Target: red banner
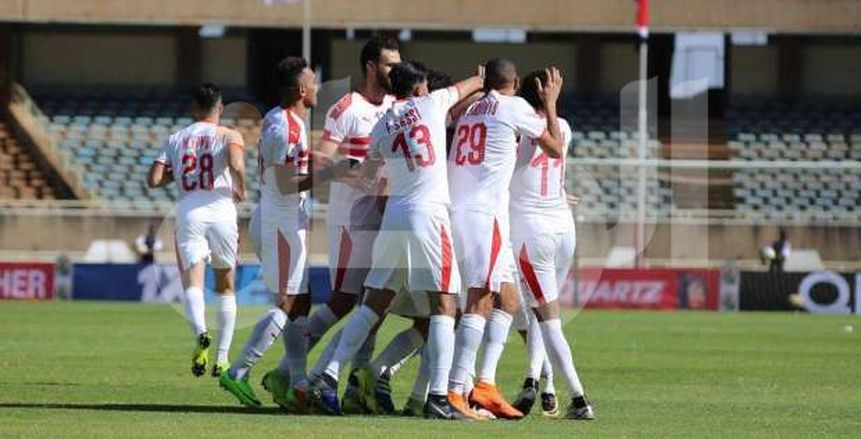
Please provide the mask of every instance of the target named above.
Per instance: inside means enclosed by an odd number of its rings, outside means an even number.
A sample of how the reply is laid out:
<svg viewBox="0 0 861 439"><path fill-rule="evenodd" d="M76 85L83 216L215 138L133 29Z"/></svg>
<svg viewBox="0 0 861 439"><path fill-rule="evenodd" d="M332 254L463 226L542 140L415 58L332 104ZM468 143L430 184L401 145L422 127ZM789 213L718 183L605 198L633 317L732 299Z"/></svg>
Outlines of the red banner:
<svg viewBox="0 0 861 439"><path fill-rule="evenodd" d="M54 296L54 265L49 263L14 263L0 262L0 299L37 300L51 300Z"/></svg>
<svg viewBox="0 0 861 439"><path fill-rule="evenodd" d="M718 293L718 270L701 269L616 269L586 268L579 271L576 277L576 295L572 288L568 294L563 294L562 299L563 304L579 307L605 309L717 309Z"/></svg>

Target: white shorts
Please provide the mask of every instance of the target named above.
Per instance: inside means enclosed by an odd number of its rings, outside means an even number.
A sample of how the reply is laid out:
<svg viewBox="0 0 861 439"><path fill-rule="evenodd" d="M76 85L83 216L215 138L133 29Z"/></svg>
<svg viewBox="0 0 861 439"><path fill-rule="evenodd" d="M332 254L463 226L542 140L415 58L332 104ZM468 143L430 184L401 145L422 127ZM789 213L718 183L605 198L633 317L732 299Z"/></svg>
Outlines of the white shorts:
<svg viewBox="0 0 861 439"><path fill-rule="evenodd" d="M566 232L552 233L543 232L539 229L530 227L519 228L515 227L512 239L523 291L523 295L532 307L538 307L557 300L559 295L559 291L566 279L570 269L576 245L576 235L573 228Z"/></svg>
<svg viewBox="0 0 861 439"><path fill-rule="evenodd" d="M283 217L278 215L268 215L264 212L261 223L262 267L264 281L269 291L274 294L285 293L289 295L307 294L307 219L304 215Z"/></svg>
<svg viewBox="0 0 861 439"><path fill-rule="evenodd" d="M512 269L514 265L510 246L508 221L507 217L500 217L480 212L466 210L452 211L452 220L456 252L459 256L458 263L463 277L464 289L477 288L488 288L494 292L499 292L501 283L514 281Z"/></svg>
<svg viewBox="0 0 861 439"><path fill-rule="evenodd" d="M450 231L450 222L447 210L443 207L438 209L403 211L389 209L385 212L380 231L373 245L372 266L364 285L370 288L398 291L405 290L412 294L419 293L423 296L426 291L456 294L460 289L460 278Z"/></svg>
<svg viewBox="0 0 861 439"><path fill-rule="evenodd" d="M258 203L249 218L248 229L249 238L253 249L259 261L262 261L261 219L261 208L260 203Z"/></svg>
<svg viewBox="0 0 861 439"><path fill-rule="evenodd" d="M175 233L175 242L178 265L181 273L201 262L210 263L214 269L226 269L235 267L238 247L238 228L235 208L231 202L231 210L224 206L219 211L203 207L184 212L180 209L177 215L177 227Z"/></svg>
<svg viewBox="0 0 861 439"><path fill-rule="evenodd" d="M378 231L374 226L360 227L337 225L327 225L329 271L331 290L339 292L357 295L362 293L364 289L364 283L369 271L372 260L372 250Z"/></svg>

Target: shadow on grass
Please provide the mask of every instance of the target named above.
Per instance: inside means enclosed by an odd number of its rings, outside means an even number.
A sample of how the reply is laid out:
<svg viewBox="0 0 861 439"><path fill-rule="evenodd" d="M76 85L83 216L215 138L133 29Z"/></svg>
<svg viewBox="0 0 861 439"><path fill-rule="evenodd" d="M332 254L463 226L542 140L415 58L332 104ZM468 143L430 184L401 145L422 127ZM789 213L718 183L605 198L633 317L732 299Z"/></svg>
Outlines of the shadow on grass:
<svg viewBox="0 0 861 439"><path fill-rule="evenodd" d="M50 409L67 410L87 410L141 412L184 413L195 413L208 414L212 413L272 415L284 415L284 411L275 407L263 408L253 408L230 406L181 405L175 404L141 404L119 403L89 404L63 403L0 403L0 408Z"/></svg>

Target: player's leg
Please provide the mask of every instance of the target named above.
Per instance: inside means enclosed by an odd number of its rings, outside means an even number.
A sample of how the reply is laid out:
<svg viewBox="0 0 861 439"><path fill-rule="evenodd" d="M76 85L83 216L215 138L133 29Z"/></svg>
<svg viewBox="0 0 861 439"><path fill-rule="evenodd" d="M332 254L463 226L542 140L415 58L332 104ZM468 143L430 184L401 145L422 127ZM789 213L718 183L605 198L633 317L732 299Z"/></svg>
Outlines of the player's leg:
<svg viewBox="0 0 861 439"><path fill-rule="evenodd" d="M212 370L212 376L220 376L223 370L229 367L229 353L234 333L237 310L235 292L235 271L236 257L238 250L238 227L234 216L226 220L212 223L207 230L207 239L211 252L211 262L215 276L216 311L219 334L217 344L216 363Z"/></svg>
<svg viewBox="0 0 861 439"><path fill-rule="evenodd" d="M530 258L528 245L524 249L519 260L519 264L533 299L533 306L547 354L555 370L562 375L572 399L565 418L588 420L594 419L594 413L587 399L575 367L570 347L562 329L558 300L558 292L560 285L556 266L567 272L574 247L573 236L561 235L554 235L558 241L557 250L554 255L554 269L552 278L548 276L540 276L544 280L539 283L535 268Z"/></svg>
<svg viewBox="0 0 861 439"><path fill-rule="evenodd" d="M225 370L229 367L229 353L232 342L235 326L237 311L237 307L235 293L235 270L232 268L214 268L215 280L216 306L216 319L219 331L216 354L216 363L212 369L212 376L217 377Z"/></svg>
<svg viewBox="0 0 861 439"><path fill-rule="evenodd" d="M264 313L256 325L249 339L227 373L221 375L220 382L221 387L233 393L243 405L257 406L261 404L248 383L250 371L253 367L283 332L288 322L288 314L296 315L292 309L302 309L303 300L300 288L304 279L305 271L306 250L304 246L304 229L298 230L293 227L280 227L275 216L269 217L264 210L263 214L262 236L269 239L263 239L262 244L264 281L270 291L276 292L276 306ZM287 386L284 379L275 384L267 379L266 389L273 393L275 402L282 406L286 405Z"/></svg>
<svg viewBox="0 0 861 439"><path fill-rule="evenodd" d="M429 362L427 351L427 343L420 351L420 363L409 398L403 409L402 414L409 417L417 417L423 415L423 408L427 399L429 380L430 379Z"/></svg>
<svg viewBox="0 0 861 439"><path fill-rule="evenodd" d="M205 260L209 254L209 250L205 235L206 226L203 222L190 218L186 215L180 215L176 218L178 222L175 234L175 246L178 267L181 274L181 280L185 292L184 299L184 309L186 318L189 322L195 337L195 345L192 355L192 373L196 376L203 376L209 364L208 348L211 343L211 338L208 333L205 316L204 279Z"/></svg>
<svg viewBox="0 0 861 439"><path fill-rule="evenodd" d="M391 380L402 365L406 363L425 344L428 322L427 318L414 319L414 324L409 328L398 333L364 371L370 374L372 379L373 406L380 414L394 414L396 410L391 393Z"/></svg>
<svg viewBox="0 0 861 439"><path fill-rule="evenodd" d="M467 292L467 302L456 331L456 347L453 366L451 371L449 388L451 401L455 408L469 414L473 412L468 407L465 397L467 383L474 370L477 353L483 338L486 321L493 307L492 287L498 291L498 286L492 285L494 269L504 242L498 223L493 216L472 212L456 212L452 213L452 222L455 232L455 243L460 259L459 263ZM477 233L477 231L490 231L486 233Z"/></svg>
<svg viewBox="0 0 861 439"><path fill-rule="evenodd" d="M311 384L312 401L317 408L328 414L338 415L341 413L336 394L341 367L355 356L359 349L380 319L384 315L395 295L394 290L368 289L363 304L355 313L351 315L345 326L333 355L321 377Z"/></svg>
<svg viewBox="0 0 861 439"><path fill-rule="evenodd" d="M473 404L486 410L497 417L505 419L519 419L523 417L523 413L508 403L499 391L496 385L496 370L507 340L513 316L520 308L519 292L513 281L514 262L509 247L503 262L508 270L505 280L501 285L499 294L494 297L494 308L491 312L486 325L483 343L484 347L483 354L479 366L476 385L471 394L470 400Z"/></svg>
<svg viewBox="0 0 861 439"><path fill-rule="evenodd" d="M431 418L451 419L459 415L450 403L448 387L450 373L454 357L454 351L455 335L454 331L456 310L457 306L456 296L447 292L428 292L428 300L430 304L432 314L429 321L427 348L428 394L424 409L425 416Z"/></svg>

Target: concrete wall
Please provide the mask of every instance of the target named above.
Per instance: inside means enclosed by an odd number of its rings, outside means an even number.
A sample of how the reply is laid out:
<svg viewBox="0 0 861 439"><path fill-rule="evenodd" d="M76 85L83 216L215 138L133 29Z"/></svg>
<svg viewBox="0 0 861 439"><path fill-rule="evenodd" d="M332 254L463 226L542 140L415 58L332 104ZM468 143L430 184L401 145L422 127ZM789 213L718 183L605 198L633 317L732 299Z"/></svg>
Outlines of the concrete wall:
<svg viewBox="0 0 861 439"><path fill-rule="evenodd" d="M811 44L801 47L801 75L802 79L801 90L803 94L816 96L821 95L861 96L861 45ZM861 8L861 1L858 6Z"/></svg>
<svg viewBox="0 0 861 439"><path fill-rule="evenodd" d="M93 239L119 239L130 243L146 230L150 221L163 219L144 216L119 216L95 213L88 215L19 214L4 212L0 217L0 250L7 252L49 251L84 252ZM728 259L756 259L761 247L773 241L778 233L774 226L697 225L660 224L648 229L648 245L646 253L648 258L658 260L672 259L679 266L706 259L712 260L715 266ZM843 261L856 262L861 260L861 229L854 227L799 226L787 228L793 248L811 248L819 251L824 261ZM578 256L582 258L604 258L614 246L633 246L634 225L627 223L612 224L582 223L577 225ZM315 221L310 234L311 252L318 263L325 263L326 233L323 221ZM174 220L167 217L160 227L160 235L170 250L173 242ZM241 253L252 253L244 219L240 225Z"/></svg>
<svg viewBox="0 0 861 439"><path fill-rule="evenodd" d="M312 22L315 27L339 28L350 27L391 28L407 27L431 29L469 29L480 26L509 26L547 30L608 30L632 32L636 3L630 0L530 0L445 0L405 2L401 0L328 0L313 2ZM106 0L3 0L0 4L0 21L165 24L190 24L211 23L258 26L300 26L303 17L301 4L267 7L259 0L192 0L170 1ZM669 30L755 28L791 33L861 33L861 14L857 0L662 0L653 4L652 21L655 30Z"/></svg>
<svg viewBox="0 0 861 439"><path fill-rule="evenodd" d="M137 84L146 85L175 83L176 77L176 40L173 34L157 34L69 32L28 32L23 34L21 40L22 71L23 81L31 83L77 84Z"/></svg>
<svg viewBox="0 0 861 439"><path fill-rule="evenodd" d="M247 86L247 41L244 36L209 39L203 39L201 44L202 58L202 72L203 80L216 83L223 87L234 86Z"/></svg>
<svg viewBox="0 0 861 439"><path fill-rule="evenodd" d="M730 81L733 94L757 96L772 96L777 94L778 90L779 60L779 52L776 46L730 46Z"/></svg>

